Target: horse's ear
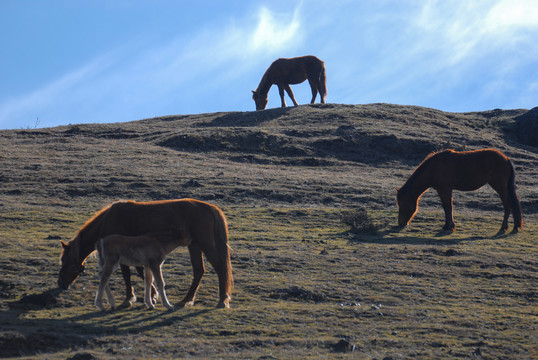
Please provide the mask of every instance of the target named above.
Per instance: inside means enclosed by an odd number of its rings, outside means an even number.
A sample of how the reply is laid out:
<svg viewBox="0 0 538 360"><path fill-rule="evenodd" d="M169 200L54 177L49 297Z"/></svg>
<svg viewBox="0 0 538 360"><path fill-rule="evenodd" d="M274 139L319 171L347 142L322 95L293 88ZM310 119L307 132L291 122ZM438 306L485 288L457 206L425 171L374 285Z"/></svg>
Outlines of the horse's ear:
<svg viewBox="0 0 538 360"><path fill-rule="evenodd" d="M253 94L256 94L256 91L252 90L251 90Z"/></svg>
<svg viewBox="0 0 538 360"><path fill-rule="evenodd" d="M63 249L64 247L64 249L68 247L68 245L62 241L60 241L62 246Z"/></svg>

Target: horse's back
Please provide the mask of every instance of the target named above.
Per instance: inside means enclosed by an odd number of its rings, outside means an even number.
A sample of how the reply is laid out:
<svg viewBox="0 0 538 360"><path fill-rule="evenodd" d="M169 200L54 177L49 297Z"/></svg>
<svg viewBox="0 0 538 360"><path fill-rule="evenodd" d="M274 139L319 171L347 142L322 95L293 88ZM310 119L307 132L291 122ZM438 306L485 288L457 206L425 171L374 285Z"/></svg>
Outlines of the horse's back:
<svg viewBox="0 0 538 360"><path fill-rule="evenodd" d="M324 65L323 61L312 55L290 58L279 58L272 63L269 70L273 78L283 78L281 80L290 84L299 83L306 80L310 76L319 75ZM279 81L275 81L277 84Z"/></svg>
<svg viewBox="0 0 538 360"><path fill-rule="evenodd" d="M496 181L500 178L504 179L509 177L511 170L511 165L509 160L504 154L497 150L493 149L481 149L483 150L465 151L446 150L435 154L431 157L429 167L437 187L450 187L459 190L468 191L475 190L492 181Z"/></svg>
<svg viewBox="0 0 538 360"><path fill-rule="evenodd" d="M448 161L452 161L455 166L473 167L477 170L494 169L498 167L503 167L509 163L509 159L500 151L493 149L479 149L481 150L463 151L459 152L451 150L446 152Z"/></svg>
<svg viewBox="0 0 538 360"><path fill-rule="evenodd" d="M208 203L192 199L179 199L175 200L170 200L143 202L125 201L114 203L109 209L103 224L102 229L103 234L108 234L119 233L127 235L138 235L163 231L177 232L185 236L190 236L193 227L198 227L213 219L213 209L219 209Z"/></svg>

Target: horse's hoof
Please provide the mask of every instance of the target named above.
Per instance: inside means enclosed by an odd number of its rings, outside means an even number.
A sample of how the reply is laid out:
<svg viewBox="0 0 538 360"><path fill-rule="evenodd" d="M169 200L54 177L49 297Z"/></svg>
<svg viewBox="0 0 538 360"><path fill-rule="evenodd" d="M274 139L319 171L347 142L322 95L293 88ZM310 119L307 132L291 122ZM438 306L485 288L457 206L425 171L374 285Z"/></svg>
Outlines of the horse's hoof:
<svg viewBox="0 0 538 360"><path fill-rule="evenodd" d="M189 306L194 306L194 299L193 301L185 302L181 301L178 305L179 308L183 308Z"/></svg>
<svg viewBox="0 0 538 360"><path fill-rule="evenodd" d="M228 302L220 302L217 304L217 308L230 308L230 306Z"/></svg>
<svg viewBox="0 0 538 360"><path fill-rule="evenodd" d="M515 226L511 233L512 234L517 234L519 231L520 230L516 227Z"/></svg>
<svg viewBox="0 0 538 360"><path fill-rule="evenodd" d="M442 228L437 234L437 236L446 236L452 234L454 231L454 229L448 228Z"/></svg>

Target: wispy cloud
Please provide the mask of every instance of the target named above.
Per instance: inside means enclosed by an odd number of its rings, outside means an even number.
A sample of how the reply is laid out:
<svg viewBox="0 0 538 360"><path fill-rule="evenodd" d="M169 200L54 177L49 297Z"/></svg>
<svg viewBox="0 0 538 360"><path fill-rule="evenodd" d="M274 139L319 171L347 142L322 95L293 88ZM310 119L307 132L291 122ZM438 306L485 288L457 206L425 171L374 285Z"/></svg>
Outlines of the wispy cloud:
<svg viewBox="0 0 538 360"><path fill-rule="evenodd" d="M449 66L458 64L472 56L481 55L498 49L505 46L511 47L519 41L531 41L530 35L521 34L521 30L538 27L538 2L531 0L512 1L508 0L492 1L488 0L470 1L450 1L430 0L425 3L415 25L422 34L421 38L429 43L420 45L437 51Z"/></svg>
<svg viewBox="0 0 538 360"><path fill-rule="evenodd" d="M251 54L259 51L268 49L272 52L281 50L287 46L292 42L297 41L297 38L300 26L299 15L299 7L295 9L292 15L286 14L275 14L265 7L261 7L259 14L259 20L255 30L248 42L248 49Z"/></svg>
<svg viewBox="0 0 538 360"><path fill-rule="evenodd" d="M35 120L39 118L42 110L55 106L61 107L64 102L71 99L75 94L75 89L89 79L98 76L118 60L116 52L103 55L84 65L80 68L66 74L45 86L30 93L16 98L10 98L0 104L0 126L11 124L18 124L18 127L27 127L40 122Z"/></svg>
<svg viewBox="0 0 538 360"><path fill-rule="evenodd" d="M63 123L134 120L138 118L182 111L196 111L194 103L207 101L201 97L208 91L216 91L215 86L236 79L261 61L265 64L267 56L271 57L301 41L300 31L301 25L297 8L288 13L278 13L262 6L255 13L246 15L242 18L199 29L191 36L181 35L157 45L143 46L140 41L134 41L130 44L100 56L56 80L28 94L0 103L0 128L25 127L33 124L36 117L41 118L40 126L49 126L59 122ZM216 93L208 97L216 99ZM205 111L214 110L207 106ZM248 87L245 92L248 99ZM203 104L198 110L204 109Z"/></svg>

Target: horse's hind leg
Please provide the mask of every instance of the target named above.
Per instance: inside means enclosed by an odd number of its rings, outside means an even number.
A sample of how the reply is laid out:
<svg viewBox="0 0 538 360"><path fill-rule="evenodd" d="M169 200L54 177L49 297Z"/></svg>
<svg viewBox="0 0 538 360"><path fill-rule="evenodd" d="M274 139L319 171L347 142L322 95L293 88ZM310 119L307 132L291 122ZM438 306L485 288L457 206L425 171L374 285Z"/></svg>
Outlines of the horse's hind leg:
<svg viewBox="0 0 538 360"><path fill-rule="evenodd" d="M125 283L125 299L121 305L121 307L128 307L135 303L136 301L136 296L135 296L131 281L131 272L128 266L124 265L120 265L121 272Z"/></svg>
<svg viewBox="0 0 538 360"><path fill-rule="evenodd" d="M151 287L151 296L154 304L155 303L156 303L158 299L159 295L155 287L152 282ZM135 267L139 276L143 279L145 278L144 271L144 267L140 266Z"/></svg>
<svg viewBox="0 0 538 360"><path fill-rule="evenodd" d="M151 290L153 279L153 275L151 270L147 265L144 269L145 291L144 303L148 309L153 309L155 308L150 294L151 294Z"/></svg>
<svg viewBox="0 0 538 360"><path fill-rule="evenodd" d="M231 295L227 291L227 286L226 269L223 263L219 261L218 257L213 253L205 252L206 257L211 264L215 270L217 274L219 282L219 302L217 306L219 308L229 308L229 303L231 299Z"/></svg>
<svg viewBox="0 0 538 360"><path fill-rule="evenodd" d="M498 233L498 235L504 234L508 228L508 221L511 211L511 206L509 198L507 191L502 191L508 187L502 184L493 182L489 184L499 195L502 202L504 211L504 215L502 223L501 228Z"/></svg>
<svg viewBox="0 0 538 360"><path fill-rule="evenodd" d="M190 287L188 292L180 303L181 307L194 305L195 296L205 271L202 252L198 245L192 244L188 246L191 259L191 263L193 268L193 279Z"/></svg>
<svg viewBox="0 0 538 360"><path fill-rule="evenodd" d="M316 81L309 78L308 80L311 88L312 95L311 104L314 104L318 93L319 83L320 82L316 82ZM321 100L323 100L321 92L320 94Z"/></svg>
<svg viewBox="0 0 538 360"><path fill-rule="evenodd" d="M162 263L158 264L151 264L150 266L152 271L154 275L155 282L161 298L163 305L169 310L173 310L173 306L170 303L167 297L165 290L165 283L163 279L162 272Z"/></svg>
<svg viewBox="0 0 538 360"><path fill-rule="evenodd" d="M107 282L106 288L105 286L105 290L108 300L108 301L110 305L113 310L117 308L116 307L115 301L112 294L109 284Z"/></svg>
<svg viewBox="0 0 538 360"><path fill-rule="evenodd" d="M284 84L284 88L294 104L294 106L298 106L299 105L295 99L294 95L289 84L286 84L285 86ZM283 95L282 93L282 97L283 99ZM286 105L282 106L285 107L285 106Z"/></svg>

